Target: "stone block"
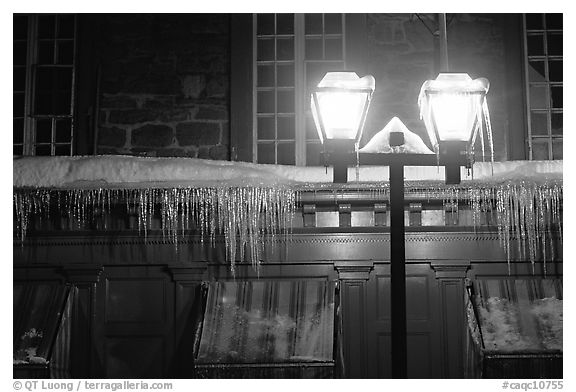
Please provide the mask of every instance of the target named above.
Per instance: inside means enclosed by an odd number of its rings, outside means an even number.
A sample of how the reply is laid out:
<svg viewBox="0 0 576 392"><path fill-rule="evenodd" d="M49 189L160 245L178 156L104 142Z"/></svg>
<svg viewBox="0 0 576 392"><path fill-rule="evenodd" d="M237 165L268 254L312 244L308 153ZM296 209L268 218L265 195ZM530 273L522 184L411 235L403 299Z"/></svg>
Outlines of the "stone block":
<svg viewBox="0 0 576 392"><path fill-rule="evenodd" d="M153 147L166 147L172 145L174 140L173 131L171 127L164 125L156 125L150 124L132 130L131 139L132 146Z"/></svg>
<svg viewBox="0 0 576 392"><path fill-rule="evenodd" d="M143 102L142 107L148 109L161 109L172 108L174 105L174 96L153 96L151 97L146 97Z"/></svg>
<svg viewBox="0 0 576 392"><path fill-rule="evenodd" d="M202 75L187 75L181 78L181 94L183 94L185 98L189 98L196 99L202 95L206 88L206 78Z"/></svg>
<svg viewBox="0 0 576 392"><path fill-rule="evenodd" d="M97 154L100 155L125 155L127 152L127 150L107 147L98 146L97 149Z"/></svg>
<svg viewBox="0 0 576 392"><path fill-rule="evenodd" d="M216 145L220 139L220 129L219 124L215 123L195 122L185 122L177 125L176 130L176 138L179 146L188 146L192 145L196 146L209 145Z"/></svg>
<svg viewBox="0 0 576 392"><path fill-rule="evenodd" d="M210 158L216 160L227 160L229 157L229 151L227 146L221 145L217 145L210 148L209 153Z"/></svg>
<svg viewBox="0 0 576 392"><path fill-rule="evenodd" d="M208 98L224 98L228 96L228 82L227 78L223 75L219 75L211 78L208 82L206 88L206 94Z"/></svg>
<svg viewBox="0 0 576 392"><path fill-rule="evenodd" d="M135 147L130 150L130 155L146 157L156 157L157 155L157 150L154 148L141 148Z"/></svg>
<svg viewBox="0 0 576 392"><path fill-rule="evenodd" d="M156 150L158 158L159 157L196 157L197 153L196 149L192 147L193 148L172 148L160 149Z"/></svg>
<svg viewBox="0 0 576 392"><path fill-rule="evenodd" d="M165 74L148 74L140 76L129 73L121 83L122 87L119 91L123 93L140 94L155 94L162 95L179 94L181 87L179 77L175 73Z"/></svg>
<svg viewBox="0 0 576 392"><path fill-rule="evenodd" d="M136 124L155 120L158 114L151 110L139 109L129 109L127 110L113 110L109 112L108 122L112 124Z"/></svg>
<svg viewBox="0 0 576 392"><path fill-rule="evenodd" d="M165 123L176 122L188 121L193 119L196 112L196 108L172 108L159 111L159 116L157 120L161 122L167 122Z"/></svg>
<svg viewBox="0 0 576 392"><path fill-rule="evenodd" d="M101 127L98 131L98 146L106 146L121 147L125 145L126 141L126 130L116 127Z"/></svg>
<svg viewBox="0 0 576 392"><path fill-rule="evenodd" d="M201 120L228 120L228 112L225 108L219 107L200 107L196 114L195 118Z"/></svg>
<svg viewBox="0 0 576 392"><path fill-rule="evenodd" d="M231 144L230 143L230 124L227 122L222 122L221 125L221 135L220 144L227 145Z"/></svg>
<svg viewBox="0 0 576 392"><path fill-rule="evenodd" d="M106 124L108 120L108 112L109 111L105 110L100 109L98 115L98 124Z"/></svg>
<svg viewBox="0 0 576 392"><path fill-rule="evenodd" d="M204 159L210 159L210 152L208 147L201 147L198 149L197 158Z"/></svg>
<svg viewBox="0 0 576 392"><path fill-rule="evenodd" d="M137 100L132 97L121 95L117 95L103 94L103 95L100 101L100 108L123 109L130 109L137 108L138 105Z"/></svg>

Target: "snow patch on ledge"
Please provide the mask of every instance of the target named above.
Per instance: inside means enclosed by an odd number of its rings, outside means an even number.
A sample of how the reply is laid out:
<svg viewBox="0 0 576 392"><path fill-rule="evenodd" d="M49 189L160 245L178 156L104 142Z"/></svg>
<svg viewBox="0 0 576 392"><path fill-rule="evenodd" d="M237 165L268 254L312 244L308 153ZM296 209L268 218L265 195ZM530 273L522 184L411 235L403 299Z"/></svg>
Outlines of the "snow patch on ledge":
<svg viewBox="0 0 576 392"><path fill-rule="evenodd" d="M13 162L13 186L19 188L29 187L38 188L92 188L111 187L148 188L216 186L239 187L290 185L324 183L332 183L332 167L303 167L206 160L193 158L161 158L108 155L103 156L45 157L29 157L15 158ZM462 182L485 182L490 183L514 180L529 180L539 182L549 180L562 180L562 161L510 161L494 163L493 168L490 163L475 163L472 171L462 168ZM444 169L436 167L405 167L405 181L444 181ZM361 166L359 172L359 182L366 183L388 181L388 167L372 166ZM356 168L350 166L348 176L350 186L356 183Z"/></svg>

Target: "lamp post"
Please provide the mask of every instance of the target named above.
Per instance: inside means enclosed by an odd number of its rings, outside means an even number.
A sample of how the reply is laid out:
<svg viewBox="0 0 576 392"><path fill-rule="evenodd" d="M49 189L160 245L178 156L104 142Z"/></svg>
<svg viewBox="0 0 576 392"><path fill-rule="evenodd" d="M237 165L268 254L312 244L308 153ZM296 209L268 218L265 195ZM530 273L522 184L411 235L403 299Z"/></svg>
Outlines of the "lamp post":
<svg viewBox="0 0 576 392"><path fill-rule="evenodd" d="M407 378L406 291L405 261L404 192L404 166L445 166L447 183L460 183L460 166L471 167L473 156L473 144L482 120L481 103L485 101L485 95L488 89L486 80L472 81L467 74L441 74L436 81L426 81L422 87L419 102L423 119L436 154L392 153L360 153L349 150L353 145L357 148L362 132L372 92L364 92L364 99L351 100L355 105L339 107L336 115L356 120L345 123L347 132L328 131L329 127L337 130L340 120L328 118L333 112L339 97L362 93L350 80L363 80L349 75L340 83L341 73L328 73L312 96L311 106L320 139L325 147L325 164L333 166L333 182L346 182L347 167L355 162L359 164L389 166L390 208L390 231L391 307L392 377L397 378ZM400 132L390 132L391 147L404 145L404 134ZM320 98L318 93L335 94L334 99ZM374 90L374 80L371 76L365 80L372 82L368 89ZM334 86L339 85L338 90L326 89L327 84Z"/></svg>

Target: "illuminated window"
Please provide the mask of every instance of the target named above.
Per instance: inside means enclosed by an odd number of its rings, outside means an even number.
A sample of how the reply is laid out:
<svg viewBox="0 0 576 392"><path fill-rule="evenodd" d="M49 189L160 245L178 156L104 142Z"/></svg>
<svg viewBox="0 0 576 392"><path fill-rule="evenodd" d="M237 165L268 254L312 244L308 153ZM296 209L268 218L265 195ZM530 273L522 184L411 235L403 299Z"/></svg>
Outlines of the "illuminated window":
<svg viewBox="0 0 576 392"><path fill-rule="evenodd" d="M563 159L562 149L563 143L563 21L562 14L524 14L524 21L526 97L527 101L529 160L542 160Z"/></svg>
<svg viewBox="0 0 576 392"><path fill-rule="evenodd" d="M13 18L14 25L13 36L14 41L13 54L13 155L72 155L73 133L74 92L76 39L76 17L72 15L19 15L15 14Z"/></svg>

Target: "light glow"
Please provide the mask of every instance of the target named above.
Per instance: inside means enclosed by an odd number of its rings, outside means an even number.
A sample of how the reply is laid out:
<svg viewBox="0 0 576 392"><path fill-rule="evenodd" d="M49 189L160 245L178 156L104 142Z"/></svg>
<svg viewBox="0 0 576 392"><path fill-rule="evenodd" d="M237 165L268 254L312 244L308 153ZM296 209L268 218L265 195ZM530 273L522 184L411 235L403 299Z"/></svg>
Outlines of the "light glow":
<svg viewBox="0 0 576 392"><path fill-rule="evenodd" d="M353 72L328 72L319 84L317 89L311 96L311 109L319 137L322 143L327 139L359 140L362 132L366 114L375 85L374 78L370 75L360 78Z"/></svg>
<svg viewBox="0 0 576 392"><path fill-rule="evenodd" d="M493 162L493 151L491 127L486 99L486 95L489 88L489 82L486 78L471 79L469 75L464 73L442 73L434 80L428 80L423 83L418 100L421 118L424 122L432 145L438 154L440 144L444 142L457 141L469 142L467 149L469 156L473 155L474 144L479 133L484 156L484 130L486 130Z"/></svg>
<svg viewBox="0 0 576 392"><path fill-rule="evenodd" d="M480 95L449 93L444 94L438 94L430 97L430 107L432 115L437 127L438 136L441 141L457 140L464 141L469 141L477 114L481 109Z"/></svg>
<svg viewBox="0 0 576 392"><path fill-rule="evenodd" d="M320 115L323 120L327 139L355 139L359 124L361 122L364 109L368 97L367 93L329 92L318 92L317 96L319 107Z"/></svg>

